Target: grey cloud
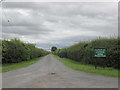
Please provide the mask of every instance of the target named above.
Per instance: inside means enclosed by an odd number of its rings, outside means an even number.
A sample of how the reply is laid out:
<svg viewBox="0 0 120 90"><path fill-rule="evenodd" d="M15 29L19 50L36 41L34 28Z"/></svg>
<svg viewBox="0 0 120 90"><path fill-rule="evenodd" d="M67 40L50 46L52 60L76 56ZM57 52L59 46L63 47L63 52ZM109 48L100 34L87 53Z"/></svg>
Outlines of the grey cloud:
<svg viewBox="0 0 120 90"><path fill-rule="evenodd" d="M29 2L31 3L25 2L5 2L7 3L3 3L3 9L5 12L12 25L13 26L10 26L6 19L5 15L3 13L3 24L2 22L4 36L10 34L9 38L15 37L14 36L14 34L17 34L19 38L24 35L26 37L21 40L28 41L34 41L34 38L37 42L37 46L47 48L53 45L60 47L58 48L68 46L80 41L92 40L100 36L104 37L105 36L109 36L113 35L113 33L117 34L117 15L118 11L117 10L117 3L68 3L42 3L36 2L38 3ZM82 32L85 35L81 35ZM87 33L90 32L89 34Z"/></svg>
<svg viewBox="0 0 120 90"><path fill-rule="evenodd" d="M13 34L11 33L22 35L32 35L37 34L35 35L40 34L49 34L49 32L54 32L52 30L44 29L46 28L36 27L3 27L3 32L5 33L9 33Z"/></svg>
<svg viewBox="0 0 120 90"><path fill-rule="evenodd" d="M40 4L32 2L3 2L2 5L4 8L13 9L35 9L39 7L40 5ZM43 6L42 3L41 5Z"/></svg>
<svg viewBox="0 0 120 90"><path fill-rule="evenodd" d="M87 41L94 40L94 39L99 37L94 36L72 36L74 37L69 37L59 40L54 41L51 43L45 44L47 43L37 43L37 47L42 47L46 49L46 50L50 50L52 46L57 46L58 49L65 48L77 43L81 41ZM77 39L76 40L76 38L77 38ZM64 42L64 43L63 44L63 42Z"/></svg>

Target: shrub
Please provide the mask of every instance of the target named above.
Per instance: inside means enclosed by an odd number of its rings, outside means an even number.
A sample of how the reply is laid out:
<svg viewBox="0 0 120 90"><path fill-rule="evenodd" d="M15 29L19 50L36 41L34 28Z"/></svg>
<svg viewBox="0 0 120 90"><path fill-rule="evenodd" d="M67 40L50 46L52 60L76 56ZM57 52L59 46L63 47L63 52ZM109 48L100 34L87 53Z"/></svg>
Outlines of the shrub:
<svg viewBox="0 0 120 90"><path fill-rule="evenodd" d="M18 63L18 62L30 60L35 58L43 56L47 54L48 54L48 52L42 49L36 48L34 44L25 43L17 39L10 39L12 40L7 41L9 40L2 40L2 63Z"/></svg>
<svg viewBox="0 0 120 90"><path fill-rule="evenodd" d="M119 64L120 66L120 62L119 59L120 61L119 55L120 51L119 50L119 43L120 39L118 38L119 39L115 38L100 38L102 39L97 39L92 41L82 42L79 43L69 47L61 49L58 53L58 51L56 51L56 54L60 56L60 52L61 53L65 54L61 56L64 56L66 58L72 59L72 60L80 62L86 64L90 64L95 65L95 62L98 66L105 67L111 67L115 68L120 69ZM107 56L106 60L105 58L93 58L93 49L95 48L106 48L107 50ZM65 52L67 53L64 53Z"/></svg>

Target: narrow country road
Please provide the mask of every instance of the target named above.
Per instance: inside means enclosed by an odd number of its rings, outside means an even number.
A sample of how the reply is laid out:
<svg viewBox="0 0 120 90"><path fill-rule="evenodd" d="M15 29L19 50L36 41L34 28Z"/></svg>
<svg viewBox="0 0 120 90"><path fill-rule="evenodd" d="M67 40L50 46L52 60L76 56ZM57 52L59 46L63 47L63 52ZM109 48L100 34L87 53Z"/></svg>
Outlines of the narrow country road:
<svg viewBox="0 0 120 90"><path fill-rule="evenodd" d="M16 70L11 71L3 73L2 75L3 83L3 88L118 88L118 80L117 78L107 77L104 76L87 73L81 72L74 70L71 69L65 66L55 58L51 55L48 55L43 58L43 59L36 63L27 67Z"/></svg>

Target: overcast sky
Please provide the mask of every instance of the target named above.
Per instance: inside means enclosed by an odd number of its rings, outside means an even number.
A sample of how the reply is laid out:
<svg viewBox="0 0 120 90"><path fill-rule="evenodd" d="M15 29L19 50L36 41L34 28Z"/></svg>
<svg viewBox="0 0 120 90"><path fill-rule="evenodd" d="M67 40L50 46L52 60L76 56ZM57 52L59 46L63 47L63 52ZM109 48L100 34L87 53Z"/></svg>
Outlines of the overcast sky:
<svg viewBox="0 0 120 90"><path fill-rule="evenodd" d="M35 43L37 47L42 48L48 50L53 46L60 48L66 47L72 45L81 41L86 41L95 39L99 37L106 37L117 36L118 32L118 9L117 2L115 3L110 3L106 2L100 3L101 2L96 3L92 2L87 3L78 2L80 3L75 2L75 3L66 2L68 3L62 2L58 3L52 2L54 3L42 2L37 2L33 3L25 2L6 2L2 4L3 9L2 20L2 27L3 25L2 32L2 37L5 38L14 38L16 37L23 41L33 43ZM9 20L10 23L8 23L8 18Z"/></svg>

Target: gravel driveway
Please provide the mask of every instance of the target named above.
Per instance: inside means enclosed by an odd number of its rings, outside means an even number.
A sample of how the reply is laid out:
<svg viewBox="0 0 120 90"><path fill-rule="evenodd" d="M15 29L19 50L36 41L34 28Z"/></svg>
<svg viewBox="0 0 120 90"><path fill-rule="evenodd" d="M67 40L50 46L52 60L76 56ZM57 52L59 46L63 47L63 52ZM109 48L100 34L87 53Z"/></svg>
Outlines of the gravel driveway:
<svg viewBox="0 0 120 90"><path fill-rule="evenodd" d="M117 88L118 86L118 80L117 78L107 77L104 76L87 73L77 71L69 68L65 66L55 58L51 55L50 54L46 56L43 59L36 63L27 67L16 70L11 71L3 73L2 76L3 84L3 88Z"/></svg>

